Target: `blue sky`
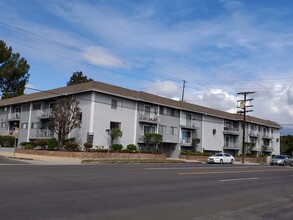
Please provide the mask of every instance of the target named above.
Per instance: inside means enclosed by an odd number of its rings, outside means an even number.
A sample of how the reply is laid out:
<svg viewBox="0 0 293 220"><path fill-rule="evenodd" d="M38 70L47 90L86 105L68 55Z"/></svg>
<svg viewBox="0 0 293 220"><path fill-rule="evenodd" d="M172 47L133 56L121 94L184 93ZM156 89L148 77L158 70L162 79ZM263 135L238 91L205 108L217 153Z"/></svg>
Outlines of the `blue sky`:
<svg viewBox="0 0 293 220"><path fill-rule="evenodd" d="M285 128L282 133L286 133L293 123L293 17L293 1L289 0L276 1L272 0L127 0L67 0L25 0L0 0L0 38L13 48L13 52L18 52L27 59L31 67L28 87L43 90L65 86L73 72L80 71L94 80L116 85L131 89L144 91L171 98L180 99L182 90L182 80L186 80L185 101L235 113L237 102L241 97L236 93L246 91L257 91L252 97L254 107L251 115L278 122ZM27 88L26 93L33 92Z"/></svg>

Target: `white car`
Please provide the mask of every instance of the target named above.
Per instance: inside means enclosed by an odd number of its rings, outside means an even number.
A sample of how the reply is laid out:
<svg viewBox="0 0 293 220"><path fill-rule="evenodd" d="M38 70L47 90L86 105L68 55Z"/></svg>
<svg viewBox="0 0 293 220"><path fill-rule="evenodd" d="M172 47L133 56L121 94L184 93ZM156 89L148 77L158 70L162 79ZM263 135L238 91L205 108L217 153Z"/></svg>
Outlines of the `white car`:
<svg viewBox="0 0 293 220"><path fill-rule="evenodd" d="M208 158L207 163L221 163L219 164L228 163L233 164L235 162L235 158L231 155L227 153L218 153Z"/></svg>

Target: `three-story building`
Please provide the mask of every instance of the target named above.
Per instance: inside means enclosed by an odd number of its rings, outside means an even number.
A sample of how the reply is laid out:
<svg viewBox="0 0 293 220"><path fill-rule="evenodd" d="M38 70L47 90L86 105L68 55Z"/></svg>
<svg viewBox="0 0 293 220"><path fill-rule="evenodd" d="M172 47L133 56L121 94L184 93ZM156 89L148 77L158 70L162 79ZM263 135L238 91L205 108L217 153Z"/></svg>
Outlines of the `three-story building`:
<svg viewBox="0 0 293 220"><path fill-rule="evenodd" d="M82 114L82 121L81 128L75 129L68 136L74 137L81 146L86 142L92 142L94 147L108 148L110 144L109 131L114 128L118 128L123 132L123 136L117 141L125 147L129 144L134 144L141 149L154 150L152 145L145 143L144 133L158 133L163 135L163 139L159 146L159 151L166 153L170 157L178 157L181 151L221 152L228 152L235 155L242 153L243 126L241 114L233 114L202 106L170 99L143 92L135 91L99 82L90 82L21 96L9 99L0 100L0 135L17 135L18 143L39 139L48 139L57 136L49 128L49 121L51 109L58 98L66 96L72 96L79 101ZM256 153L267 153L280 154L280 125L274 122L250 116L247 116L247 122L245 126L245 142L254 143L252 151ZM193 139L198 139L200 143L194 144Z"/></svg>

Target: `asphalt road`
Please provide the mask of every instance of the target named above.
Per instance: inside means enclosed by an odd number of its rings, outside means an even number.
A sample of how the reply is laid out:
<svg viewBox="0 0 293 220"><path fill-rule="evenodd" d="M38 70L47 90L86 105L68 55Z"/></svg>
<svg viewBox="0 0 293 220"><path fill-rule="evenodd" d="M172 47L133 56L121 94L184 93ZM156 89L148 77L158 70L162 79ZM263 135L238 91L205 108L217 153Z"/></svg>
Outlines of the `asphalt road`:
<svg viewBox="0 0 293 220"><path fill-rule="evenodd" d="M91 165L57 166L16 165L12 166L0 166L0 219L10 220L27 219L99 219L103 220L124 219L147 220L166 219L170 220L181 219L260 219L293 219L293 189L292 185L293 173L293 167L248 166L242 165L209 165L187 164L127 164L123 165Z"/></svg>
<svg viewBox="0 0 293 220"><path fill-rule="evenodd" d="M8 157L4 157L0 156L0 165L14 165L25 164L29 164L27 163L22 161L6 158Z"/></svg>

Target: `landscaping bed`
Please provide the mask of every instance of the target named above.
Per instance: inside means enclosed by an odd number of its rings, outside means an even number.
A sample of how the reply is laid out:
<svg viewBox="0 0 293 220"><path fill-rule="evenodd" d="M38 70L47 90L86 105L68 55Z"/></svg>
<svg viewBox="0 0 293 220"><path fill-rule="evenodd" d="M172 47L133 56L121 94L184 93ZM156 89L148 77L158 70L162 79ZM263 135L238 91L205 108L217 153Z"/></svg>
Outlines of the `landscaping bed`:
<svg viewBox="0 0 293 220"><path fill-rule="evenodd" d="M18 153L29 154L45 156L65 157L74 158L126 158L124 159L130 158L134 158L141 159L139 158L148 159L166 159L166 155L165 154L161 154L141 153L129 153L109 152L82 152L62 151L54 151L42 150L22 149L16 149L17 154Z"/></svg>

